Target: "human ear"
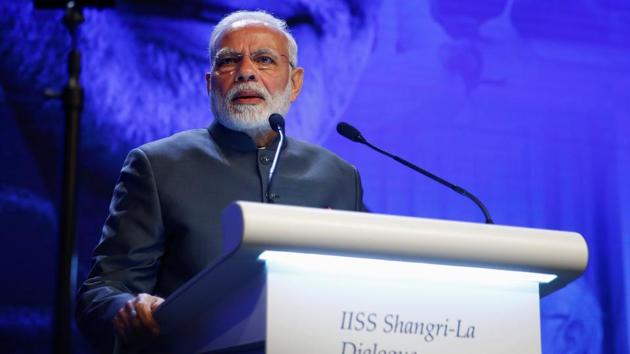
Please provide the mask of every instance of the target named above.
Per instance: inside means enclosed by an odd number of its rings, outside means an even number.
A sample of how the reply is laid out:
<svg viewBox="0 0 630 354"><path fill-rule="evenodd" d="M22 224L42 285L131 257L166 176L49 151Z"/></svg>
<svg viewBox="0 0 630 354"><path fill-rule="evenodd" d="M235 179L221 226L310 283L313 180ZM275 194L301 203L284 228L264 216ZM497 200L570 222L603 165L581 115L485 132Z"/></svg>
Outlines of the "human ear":
<svg viewBox="0 0 630 354"><path fill-rule="evenodd" d="M290 98L292 102L296 100L301 90L303 82L304 73L304 69L301 67L297 67L291 71L290 76L291 84L292 82L291 94Z"/></svg>
<svg viewBox="0 0 630 354"><path fill-rule="evenodd" d="M210 94L212 86L211 82L212 77L212 73L208 72L205 73L205 77L206 83L207 93Z"/></svg>

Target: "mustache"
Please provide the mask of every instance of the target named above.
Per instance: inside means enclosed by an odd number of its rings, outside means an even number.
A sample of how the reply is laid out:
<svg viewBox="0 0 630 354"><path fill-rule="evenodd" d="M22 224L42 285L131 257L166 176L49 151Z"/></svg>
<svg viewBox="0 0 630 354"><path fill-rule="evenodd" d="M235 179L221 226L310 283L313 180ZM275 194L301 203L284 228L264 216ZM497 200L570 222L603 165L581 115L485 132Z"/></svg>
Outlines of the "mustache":
<svg viewBox="0 0 630 354"><path fill-rule="evenodd" d="M236 97L240 94L245 91L261 96L264 100L269 102L272 98L268 91L261 85L256 83L250 82L243 83L239 83L232 87L226 94L225 101L230 102Z"/></svg>

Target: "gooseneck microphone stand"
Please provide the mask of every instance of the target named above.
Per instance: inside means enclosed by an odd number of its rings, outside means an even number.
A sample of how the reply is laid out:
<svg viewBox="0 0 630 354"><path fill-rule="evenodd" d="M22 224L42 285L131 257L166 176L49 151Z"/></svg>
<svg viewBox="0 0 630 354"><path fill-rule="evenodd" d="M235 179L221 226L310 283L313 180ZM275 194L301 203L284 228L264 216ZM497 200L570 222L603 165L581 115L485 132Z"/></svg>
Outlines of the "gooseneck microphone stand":
<svg viewBox="0 0 630 354"><path fill-rule="evenodd" d="M66 354L71 353L71 322L73 311L73 297L76 279L74 278L76 265L73 261L75 257L75 216L77 161L77 154L79 139L80 116L83 108L84 92L80 84L81 56L78 50L78 27L84 20L82 9L71 1L66 4L66 11L62 21L69 31L71 39L71 47L67 61L69 78L61 94L47 90L46 95L50 98L58 98L62 100L65 113L65 126L64 159L62 197L59 225L59 245L57 267L57 276L53 322L53 353L58 354Z"/></svg>
<svg viewBox="0 0 630 354"><path fill-rule="evenodd" d="M459 186L455 185L444 179L400 157L383 150L367 141L362 135L356 127L344 122L340 122L337 126L337 132L341 135L352 141L363 144L380 153L393 159L411 169L435 181L468 198L476 204L481 210L484 216L486 224L492 224L494 223L485 205L476 196Z"/></svg>

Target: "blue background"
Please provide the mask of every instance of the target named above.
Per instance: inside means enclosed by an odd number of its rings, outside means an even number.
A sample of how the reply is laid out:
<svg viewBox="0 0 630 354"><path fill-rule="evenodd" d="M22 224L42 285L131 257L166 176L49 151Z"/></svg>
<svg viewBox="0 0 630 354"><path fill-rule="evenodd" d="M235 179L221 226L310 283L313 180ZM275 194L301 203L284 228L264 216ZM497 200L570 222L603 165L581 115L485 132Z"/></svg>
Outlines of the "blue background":
<svg viewBox="0 0 630 354"><path fill-rule="evenodd" d="M78 277L81 281L88 273L90 252L98 240L112 190L127 150L143 143L188 128L207 126L212 120L203 78L208 67L207 42L213 24L231 10L262 8L288 20L300 46L299 61L306 71L305 89L287 117L288 134L326 146L357 166L362 174L366 202L374 212L480 222L483 217L472 203L436 184L334 134L334 124L343 119L357 126L369 140L469 189L484 201L498 224L577 231L586 237L590 250L589 266L583 278L541 301L543 353L630 353L630 33L630 2L622 0L389 0L360 0L216 1L199 0L180 2L119 1L116 10L87 10L80 41L83 58L82 82L86 90L86 106L82 117L77 235ZM43 89L62 85L66 81L65 56L70 43L58 11L34 10L30 1L1 1L0 6L0 233L2 244L0 251L0 351L11 353L46 353L51 345L51 319L55 273L63 133L63 112L60 102L43 100ZM77 352L90 352L79 336L75 337Z"/></svg>

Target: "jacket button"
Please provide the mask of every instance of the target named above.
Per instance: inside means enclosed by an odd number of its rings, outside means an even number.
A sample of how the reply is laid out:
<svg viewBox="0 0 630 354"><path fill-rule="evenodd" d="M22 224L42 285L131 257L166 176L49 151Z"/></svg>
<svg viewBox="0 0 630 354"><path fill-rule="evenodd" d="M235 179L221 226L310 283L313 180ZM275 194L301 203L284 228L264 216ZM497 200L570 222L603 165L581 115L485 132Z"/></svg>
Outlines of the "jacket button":
<svg viewBox="0 0 630 354"><path fill-rule="evenodd" d="M259 160L262 164L266 165L270 163L271 162L271 158L269 156L265 155L261 155L259 158Z"/></svg>

